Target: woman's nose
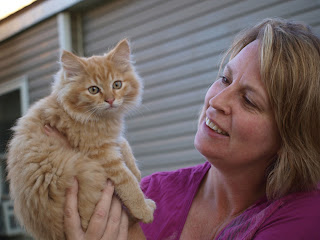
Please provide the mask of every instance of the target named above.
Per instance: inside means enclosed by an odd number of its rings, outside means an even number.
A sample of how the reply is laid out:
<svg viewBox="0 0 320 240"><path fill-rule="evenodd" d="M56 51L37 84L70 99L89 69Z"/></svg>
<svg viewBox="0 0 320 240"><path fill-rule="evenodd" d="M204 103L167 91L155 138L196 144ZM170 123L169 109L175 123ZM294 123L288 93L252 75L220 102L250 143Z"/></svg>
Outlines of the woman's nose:
<svg viewBox="0 0 320 240"><path fill-rule="evenodd" d="M230 85L229 87L225 88L217 93L209 99L209 104L210 106L226 115L227 115L231 114L231 108L232 96L233 94L231 90Z"/></svg>

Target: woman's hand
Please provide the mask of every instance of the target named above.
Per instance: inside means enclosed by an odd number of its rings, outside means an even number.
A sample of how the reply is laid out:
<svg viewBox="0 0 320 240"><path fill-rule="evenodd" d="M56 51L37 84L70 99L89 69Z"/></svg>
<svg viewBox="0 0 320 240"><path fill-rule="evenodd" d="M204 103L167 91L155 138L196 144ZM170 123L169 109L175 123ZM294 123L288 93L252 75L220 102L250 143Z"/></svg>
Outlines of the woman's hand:
<svg viewBox="0 0 320 240"><path fill-rule="evenodd" d="M48 125L44 125L43 129L45 134L48 136L53 138L59 141L59 142L63 147L70 148L71 150L71 146L66 137L67 136L65 136L55 128Z"/></svg>
<svg viewBox="0 0 320 240"><path fill-rule="evenodd" d="M127 214L122 208L121 203L118 198L113 195L114 191L114 187L111 181L108 181L103 191L102 196L95 209L86 232L83 231L81 227L80 218L77 205L78 182L75 180L71 188L67 189L66 194L66 199L64 213L64 227L66 238L70 240L127 240L128 236L128 228L129 222Z"/></svg>

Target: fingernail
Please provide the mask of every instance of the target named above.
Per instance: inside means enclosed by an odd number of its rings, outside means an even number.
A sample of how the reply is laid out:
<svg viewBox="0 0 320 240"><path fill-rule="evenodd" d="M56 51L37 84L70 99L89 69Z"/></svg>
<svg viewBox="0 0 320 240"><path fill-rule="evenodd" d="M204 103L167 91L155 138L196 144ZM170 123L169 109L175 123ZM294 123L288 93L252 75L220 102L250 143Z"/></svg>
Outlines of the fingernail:
<svg viewBox="0 0 320 240"><path fill-rule="evenodd" d="M50 133L51 131L52 133L52 129L49 125L45 124L47 125L44 125L45 130Z"/></svg>
<svg viewBox="0 0 320 240"><path fill-rule="evenodd" d="M113 182L111 180L107 179L107 185L109 186L113 186Z"/></svg>

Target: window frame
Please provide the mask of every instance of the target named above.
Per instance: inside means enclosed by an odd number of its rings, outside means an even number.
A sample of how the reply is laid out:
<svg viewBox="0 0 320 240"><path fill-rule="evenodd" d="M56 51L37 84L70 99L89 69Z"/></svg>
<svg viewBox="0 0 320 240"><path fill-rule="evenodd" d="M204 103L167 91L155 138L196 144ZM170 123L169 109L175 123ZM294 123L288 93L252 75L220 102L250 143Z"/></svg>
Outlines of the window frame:
<svg viewBox="0 0 320 240"><path fill-rule="evenodd" d="M28 80L27 76L23 76L1 83L0 84L0 96L9 93L13 91L20 90L20 116L23 116L27 111L29 107L29 91ZM2 198L3 190L2 185L5 180L2 171L2 166L0 166L0 203ZM6 153L1 153L0 151L0 164L4 163L6 159Z"/></svg>
<svg viewBox="0 0 320 240"><path fill-rule="evenodd" d="M21 116L22 116L26 113L29 106L29 91L28 80L27 76L22 76L6 82L0 83L0 96L15 90L20 90L21 98L20 96L21 112Z"/></svg>

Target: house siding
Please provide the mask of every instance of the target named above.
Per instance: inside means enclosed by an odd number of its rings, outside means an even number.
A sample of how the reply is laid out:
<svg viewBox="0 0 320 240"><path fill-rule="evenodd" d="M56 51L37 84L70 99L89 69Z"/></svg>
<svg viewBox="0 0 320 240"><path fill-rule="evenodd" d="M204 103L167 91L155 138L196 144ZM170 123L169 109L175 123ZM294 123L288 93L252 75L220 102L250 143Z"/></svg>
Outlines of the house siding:
<svg viewBox="0 0 320 240"><path fill-rule="evenodd" d="M27 30L16 35L0 43L0 83L12 80L25 75L28 79L30 102L31 103L49 94L51 89L50 85L53 79L53 75L59 68L58 62L59 52L59 38L58 34L57 21L56 17L52 17Z"/></svg>

